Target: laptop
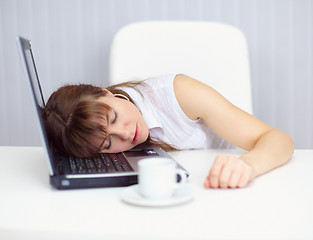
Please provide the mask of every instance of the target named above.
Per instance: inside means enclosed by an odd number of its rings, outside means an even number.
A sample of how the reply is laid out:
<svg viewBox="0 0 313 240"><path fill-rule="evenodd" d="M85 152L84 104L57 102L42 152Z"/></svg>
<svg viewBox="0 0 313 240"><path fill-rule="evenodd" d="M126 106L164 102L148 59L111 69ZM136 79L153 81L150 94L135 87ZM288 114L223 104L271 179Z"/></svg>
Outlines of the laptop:
<svg viewBox="0 0 313 240"><path fill-rule="evenodd" d="M50 180L50 184L57 189L74 189L85 188L108 187L127 186L137 183L138 171L138 161L148 158L164 157L171 158L175 161L170 155L160 148L154 145L141 146L127 151L114 154L99 153L95 158L79 158L59 155L53 146L48 140L39 108L45 106L45 101L35 62L33 53L31 47L30 41L22 37L17 37L17 43L29 88L32 96L33 104L36 110L37 120L40 129L40 133L44 148L49 169ZM177 163L178 168L183 169L188 177L189 174L182 166Z"/></svg>

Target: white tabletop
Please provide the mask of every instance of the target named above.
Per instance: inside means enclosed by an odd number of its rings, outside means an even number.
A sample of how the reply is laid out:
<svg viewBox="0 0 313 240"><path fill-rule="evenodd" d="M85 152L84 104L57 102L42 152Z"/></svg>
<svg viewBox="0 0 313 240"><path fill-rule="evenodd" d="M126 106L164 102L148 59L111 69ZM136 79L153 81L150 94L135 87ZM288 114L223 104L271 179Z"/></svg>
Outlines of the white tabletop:
<svg viewBox="0 0 313 240"><path fill-rule="evenodd" d="M203 182L216 155L220 153L233 154L240 154L241 150L209 150L176 152L171 154L190 172L190 182L194 190L194 200L186 204L162 208L138 207L121 202L120 193L126 188L108 188L77 190L56 190L49 185L48 169L45 162L43 149L39 147L0 147L0 162L1 166L0 183L1 194L0 201L0 239L85 239L134 239L138 240L161 239L189 239L193 240L202 239L313 239L313 150L296 150L292 160L285 165L256 179L248 187L241 189L203 189Z"/></svg>

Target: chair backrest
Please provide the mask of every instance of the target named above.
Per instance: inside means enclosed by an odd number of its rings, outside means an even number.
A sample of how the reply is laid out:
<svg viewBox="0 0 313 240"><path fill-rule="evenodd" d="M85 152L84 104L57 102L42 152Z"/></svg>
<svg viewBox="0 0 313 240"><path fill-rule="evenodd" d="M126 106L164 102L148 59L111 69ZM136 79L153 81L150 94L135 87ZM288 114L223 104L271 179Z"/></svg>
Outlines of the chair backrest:
<svg viewBox="0 0 313 240"><path fill-rule="evenodd" d="M175 73L182 73L201 81L213 87L234 104L244 110L252 114L252 102L250 76L248 53L246 40L241 31L234 27L229 25L215 22L191 21L150 21L146 22L139 22L128 25L119 30L113 39L110 56L109 80L112 85L123 81L134 80L140 80L164 74Z"/></svg>

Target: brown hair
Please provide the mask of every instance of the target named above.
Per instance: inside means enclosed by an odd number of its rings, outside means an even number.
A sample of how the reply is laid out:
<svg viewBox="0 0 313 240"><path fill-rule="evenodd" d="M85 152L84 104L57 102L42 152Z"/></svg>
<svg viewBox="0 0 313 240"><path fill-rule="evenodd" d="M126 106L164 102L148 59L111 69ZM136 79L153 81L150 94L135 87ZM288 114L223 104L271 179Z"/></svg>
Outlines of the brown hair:
<svg viewBox="0 0 313 240"><path fill-rule="evenodd" d="M108 114L111 109L108 105L96 101L99 97L107 95L102 88L86 84L82 84L78 85L67 85L60 88L51 95L45 107L42 108L42 113L45 127L48 137L48 141L51 142L58 152L65 155L71 155L79 157L91 157L96 155L100 151L99 146L95 146L90 143L91 138L106 138L108 134L104 122L108 122ZM144 83L140 82L128 82L108 87L107 89L114 94L119 93L128 97L131 102L135 104L131 97L125 92L118 88L121 87L130 87L136 89L136 86ZM167 151L172 150L178 150L174 147L161 141L153 140L149 136L146 142L155 144Z"/></svg>

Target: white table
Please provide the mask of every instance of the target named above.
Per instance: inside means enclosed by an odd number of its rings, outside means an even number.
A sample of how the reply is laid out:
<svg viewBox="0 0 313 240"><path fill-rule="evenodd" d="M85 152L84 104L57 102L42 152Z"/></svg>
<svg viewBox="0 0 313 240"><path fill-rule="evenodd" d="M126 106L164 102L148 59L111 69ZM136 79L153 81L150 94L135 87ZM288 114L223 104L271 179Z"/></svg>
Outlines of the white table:
<svg viewBox="0 0 313 240"><path fill-rule="evenodd" d="M194 200L187 204L172 207L160 208L146 208L129 205L121 201L120 197L121 191L125 188L110 188L75 190L55 190L49 185L48 170L45 162L43 149L39 147L0 147L0 162L1 166L0 183L1 194L0 201L0 239L6 240L15 239L46 239L82 239L86 240L101 239L132 239L136 240L187 239L193 240L206 239L313 239L313 150L297 150L289 163L269 173L259 177L245 189L203 189L203 182L216 155L220 153L233 154L241 154L240 150L210 150L177 152L172 154L182 165L190 171L190 181L194 188Z"/></svg>

